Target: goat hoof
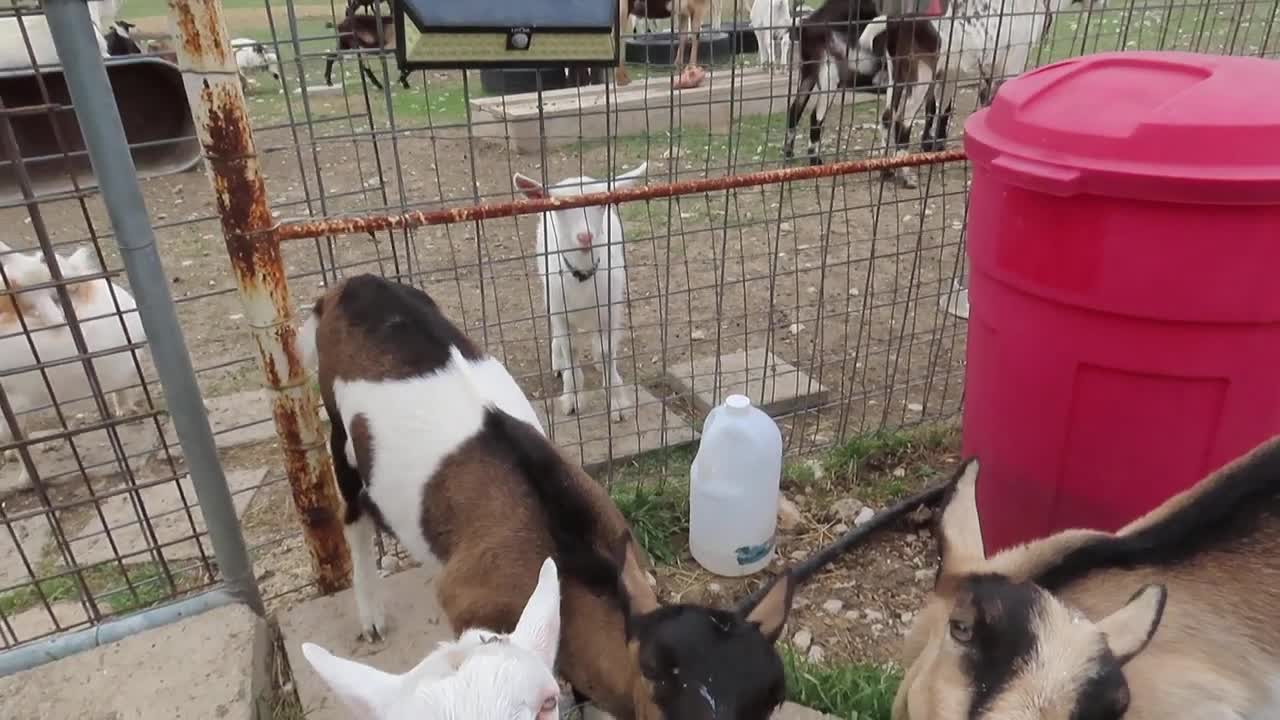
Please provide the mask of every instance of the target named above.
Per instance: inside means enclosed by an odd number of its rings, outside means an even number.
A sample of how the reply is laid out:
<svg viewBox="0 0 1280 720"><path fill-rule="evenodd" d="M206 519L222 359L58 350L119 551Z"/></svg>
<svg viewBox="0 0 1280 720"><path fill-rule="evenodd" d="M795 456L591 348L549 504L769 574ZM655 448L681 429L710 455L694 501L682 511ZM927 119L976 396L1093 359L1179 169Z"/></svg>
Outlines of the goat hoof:
<svg viewBox="0 0 1280 720"><path fill-rule="evenodd" d="M945 139L939 138L931 138L921 142L921 150L924 152L938 152L943 150L945 145Z"/></svg>
<svg viewBox="0 0 1280 720"><path fill-rule="evenodd" d="M559 403L562 414L567 415L572 415L576 414L578 407L577 398L574 396L566 395L561 397Z"/></svg>
<svg viewBox="0 0 1280 720"><path fill-rule="evenodd" d="M360 634L359 639L367 643L376 644L382 643L387 638L385 620L382 621L376 621L366 626Z"/></svg>
<svg viewBox="0 0 1280 720"><path fill-rule="evenodd" d="M823 164L821 157L816 155L810 155L809 158L809 166L819 166Z"/></svg>

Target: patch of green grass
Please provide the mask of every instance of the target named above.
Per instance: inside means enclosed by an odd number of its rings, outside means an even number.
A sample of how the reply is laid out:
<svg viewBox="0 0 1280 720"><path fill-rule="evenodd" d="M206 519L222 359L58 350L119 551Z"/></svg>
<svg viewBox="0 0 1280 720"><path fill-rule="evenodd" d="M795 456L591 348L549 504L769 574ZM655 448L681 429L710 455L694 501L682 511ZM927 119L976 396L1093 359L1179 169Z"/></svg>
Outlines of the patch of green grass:
<svg viewBox="0 0 1280 720"><path fill-rule="evenodd" d="M688 492L686 483L682 481L668 482L655 487L638 483L615 485L611 491L612 498L630 525L636 540L656 564L673 565L686 549L689 524Z"/></svg>
<svg viewBox="0 0 1280 720"><path fill-rule="evenodd" d="M832 486L866 483L873 476L876 482L863 488L866 492L865 499L888 503L906 495L922 480L932 479L938 471L929 463L930 456L954 445L956 434L955 428L941 425L924 425L894 430L882 430L852 438L829 451L823 460L823 466Z"/></svg>
<svg viewBox="0 0 1280 720"><path fill-rule="evenodd" d="M689 469L696 451L696 445L685 445L658 450L638 456L616 470L610 489L610 495L630 525L637 541L656 564L674 564L686 549L689 523Z"/></svg>
<svg viewBox="0 0 1280 720"><path fill-rule="evenodd" d="M114 614L122 614L158 604L177 594L158 563L145 562L126 566L124 572L116 564L103 564L86 569L82 574L90 593L99 605L109 609ZM0 595L0 611L9 616L40 605L42 594L49 603L76 600L82 596L80 581L73 575L67 574L48 578L35 584L15 589ZM176 592L181 592L185 584L193 584L197 577L196 571L179 571L171 566ZM50 574L55 571L48 571L41 574Z"/></svg>
<svg viewBox="0 0 1280 720"><path fill-rule="evenodd" d="M867 664L849 663L815 664L797 656L787 648L782 652L787 681L788 700L846 720L889 720L894 696L901 681L901 675L896 669Z"/></svg>
<svg viewBox="0 0 1280 720"><path fill-rule="evenodd" d="M817 473L812 465L806 462L791 462L786 464L783 469L783 482L784 486L796 488L808 488L817 483Z"/></svg>

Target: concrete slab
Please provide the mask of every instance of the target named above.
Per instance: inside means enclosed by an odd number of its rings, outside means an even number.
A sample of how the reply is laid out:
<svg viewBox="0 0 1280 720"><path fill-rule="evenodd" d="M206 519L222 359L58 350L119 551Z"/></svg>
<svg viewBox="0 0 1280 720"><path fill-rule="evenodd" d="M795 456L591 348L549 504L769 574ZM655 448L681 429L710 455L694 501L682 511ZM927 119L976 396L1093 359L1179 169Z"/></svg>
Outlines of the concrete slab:
<svg viewBox="0 0 1280 720"><path fill-rule="evenodd" d="M89 619L85 608L78 602L56 602L50 604L48 609L42 604L8 616L5 623L0 623L0 640L4 646L10 646L46 636L56 631L80 625Z"/></svg>
<svg viewBox="0 0 1280 720"><path fill-rule="evenodd" d="M47 519L43 517L33 517L11 523L12 533L0 524L0 591L17 583L30 580L30 576L22 560L24 555L28 562L34 566L38 564L52 536ZM14 537L18 540L15 544Z"/></svg>
<svg viewBox="0 0 1280 720"><path fill-rule="evenodd" d="M69 717L87 720L146 720L154 718L217 718L221 720L257 720L256 702L270 691L268 658L273 646L267 624L242 605L220 608L98 648L0 679L0 716L9 720L61 720Z"/></svg>
<svg viewBox="0 0 1280 720"><path fill-rule="evenodd" d="M598 85L550 91L509 95L471 100L474 134L522 153L537 152L542 145L553 147L625 135L660 132L673 126L728 129L730 119L746 115L777 114L786 111L789 78L787 73L770 74L761 70L743 70L736 73L732 82L728 69L710 73L700 88L673 91L670 76L639 79L624 87ZM853 104L854 92L835 98L833 105Z"/></svg>
<svg viewBox="0 0 1280 720"><path fill-rule="evenodd" d="M805 373L762 348L754 348L749 351L739 351L721 356L717 383L715 355L695 358L689 363L671 364L667 376L680 391L691 396L697 408L705 414L731 394L746 394L754 404L774 416L797 411L823 403L829 398L829 391Z"/></svg>
<svg viewBox="0 0 1280 720"><path fill-rule="evenodd" d="M425 566L401 572L383 580L383 594L387 603L389 636L383 643L372 645L358 639L359 629L352 592L348 590L334 595L311 599L288 610L278 619L300 700L308 720L348 720L348 715L341 703L315 673L300 651L302 642L315 643L337 655L358 660L388 672L405 672L422 660L438 642L453 639L452 631L436 599L435 579L439 571L439 566Z"/></svg>
<svg viewBox="0 0 1280 720"><path fill-rule="evenodd" d="M84 481L71 446L72 441L89 478L108 477L119 473L119 465L107 430L101 429L77 434L71 438L41 441L40 437L47 436L50 431L37 431L30 433L34 439L30 446L34 462L41 479L52 486ZM159 443L154 424L149 421L137 421L132 423L116 425L116 429L125 454L133 467L139 466ZM9 462L0 471L0 498L17 491L32 489L30 481L18 482L21 471L20 462Z"/></svg>
<svg viewBox="0 0 1280 720"><path fill-rule="evenodd" d="M554 399L532 402L543 427L556 444L567 451L570 458L589 471L613 458L616 463L638 454L692 440L696 435L691 425L682 417L669 408L664 411L664 403L643 387L629 384L626 391L634 403L621 422L610 422L606 410L605 394L598 387L587 390L582 406L575 415L565 415L560 412ZM548 422L547 412L552 414L555 423Z"/></svg>
<svg viewBox="0 0 1280 720"><path fill-rule="evenodd" d="M90 522L72 535L71 546L77 562L84 566L111 560L118 554L129 563L143 562L149 558L146 554L132 555L156 546L139 517L141 513L135 506L131 494L112 496L99 504L116 548L114 553L101 519L95 514ZM196 534L207 530L190 476L183 476L177 483L169 482L146 488L138 492L157 539L167 560L199 558L199 550L192 531L193 520ZM266 475L266 468L228 471L226 475L238 517L242 517ZM206 555L212 555L212 547L207 538L202 541ZM185 505L191 507L191 520L184 509ZM179 495L178 484L184 493ZM75 512L85 512L81 507Z"/></svg>
<svg viewBox="0 0 1280 720"><path fill-rule="evenodd" d="M277 437L272 419L272 413L266 390L257 389L208 398L204 401L217 448L223 450L270 441L274 441ZM170 421L167 417L164 422L165 437L175 458L182 458L184 454Z"/></svg>

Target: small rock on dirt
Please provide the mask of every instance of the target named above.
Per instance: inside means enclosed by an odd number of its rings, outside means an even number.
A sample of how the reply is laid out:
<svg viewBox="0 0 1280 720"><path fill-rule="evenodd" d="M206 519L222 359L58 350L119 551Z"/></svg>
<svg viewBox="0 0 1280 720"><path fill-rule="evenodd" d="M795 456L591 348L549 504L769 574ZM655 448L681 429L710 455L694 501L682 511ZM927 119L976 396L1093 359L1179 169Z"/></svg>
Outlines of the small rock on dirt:
<svg viewBox="0 0 1280 720"><path fill-rule="evenodd" d="M825 657L825 652L821 646L815 645L808 650L807 657L809 662L817 664L822 663Z"/></svg>
<svg viewBox="0 0 1280 720"><path fill-rule="evenodd" d="M792 639L792 644L795 649L801 652L807 651L811 646L813 638L811 632L806 629L802 629L795 634Z"/></svg>
<svg viewBox="0 0 1280 720"><path fill-rule="evenodd" d="M908 519L911 524L918 526L924 525L932 519L933 515L932 509L925 505L921 505L914 510L908 515Z"/></svg>
<svg viewBox="0 0 1280 720"><path fill-rule="evenodd" d="M865 507L861 502L854 498L845 497L838 500L832 505L832 509L838 518L845 523L853 521Z"/></svg>
<svg viewBox="0 0 1280 720"><path fill-rule="evenodd" d="M778 524L780 529L785 530L793 530L802 522L802 516L796 505L789 499L783 497L779 499L778 518Z"/></svg>
<svg viewBox="0 0 1280 720"><path fill-rule="evenodd" d="M868 609L864 611L865 618L868 622L877 623L884 621L884 614L878 610Z"/></svg>
<svg viewBox="0 0 1280 720"><path fill-rule="evenodd" d="M926 568L915 571L915 578L917 582L927 582L933 579L936 573L935 569L931 568Z"/></svg>
<svg viewBox="0 0 1280 720"><path fill-rule="evenodd" d="M690 339L696 341L702 340L706 338L706 331L699 329L694 329L690 334Z"/></svg>
<svg viewBox="0 0 1280 720"><path fill-rule="evenodd" d="M863 507L857 514L854 520L854 526L861 526L866 524L872 520L876 514L874 510L869 507Z"/></svg>
<svg viewBox="0 0 1280 720"><path fill-rule="evenodd" d="M834 615L839 613L843 609L844 605L843 601L836 599L830 599L823 603L823 610L828 613Z"/></svg>
<svg viewBox="0 0 1280 720"><path fill-rule="evenodd" d="M838 523L832 527L832 532L838 535L843 535L849 531L849 526L843 523Z"/></svg>
<svg viewBox="0 0 1280 720"><path fill-rule="evenodd" d="M914 618L914 613L910 611L903 611L900 616L900 620L904 623L910 623Z"/></svg>

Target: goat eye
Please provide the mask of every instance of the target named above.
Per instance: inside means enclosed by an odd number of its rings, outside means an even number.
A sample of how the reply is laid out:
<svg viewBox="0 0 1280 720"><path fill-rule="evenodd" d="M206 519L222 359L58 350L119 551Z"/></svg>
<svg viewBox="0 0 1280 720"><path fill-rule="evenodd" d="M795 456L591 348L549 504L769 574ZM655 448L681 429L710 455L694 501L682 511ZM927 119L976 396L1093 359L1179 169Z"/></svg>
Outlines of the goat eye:
<svg viewBox="0 0 1280 720"><path fill-rule="evenodd" d="M949 623L949 628L951 636L955 641L962 644L966 644L972 641L973 635L972 624L961 620L952 619Z"/></svg>
<svg viewBox="0 0 1280 720"><path fill-rule="evenodd" d="M553 696L546 699L542 705L540 712L548 713L556 711L558 706L558 698Z"/></svg>

